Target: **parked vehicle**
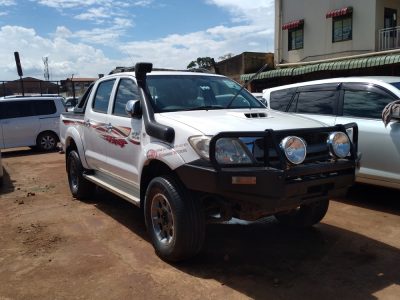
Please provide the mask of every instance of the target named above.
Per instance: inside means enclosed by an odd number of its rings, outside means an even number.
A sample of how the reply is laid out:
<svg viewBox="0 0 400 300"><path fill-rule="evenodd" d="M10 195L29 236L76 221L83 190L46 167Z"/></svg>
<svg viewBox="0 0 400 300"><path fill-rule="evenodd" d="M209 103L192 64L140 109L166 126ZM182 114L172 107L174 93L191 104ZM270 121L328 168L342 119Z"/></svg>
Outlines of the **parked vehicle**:
<svg viewBox="0 0 400 300"><path fill-rule="evenodd" d="M45 151L50 151L55 149L59 140L59 117L62 112L66 111L61 97L28 97L8 97L0 100L0 148L9 148L25 146L37 147L39 149Z"/></svg>
<svg viewBox="0 0 400 300"><path fill-rule="evenodd" d="M83 98L75 111L61 114L61 139L66 156L66 166L70 189L73 196L79 199L93 195L94 183L143 208L146 224L152 243L160 257L169 261L178 261L195 255L201 248L204 238L206 221L219 222L228 220L234 217L246 220L253 220L273 214L280 222L290 225L306 227L316 224L325 216L331 197L342 195L353 182L356 162L356 148L346 134L346 128L353 128L355 141L357 132L355 123L330 127L320 122L269 110L249 93L235 82L224 76L190 72L151 72L152 64L136 64L135 72L117 73L100 78Z"/></svg>
<svg viewBox="0 0 400 300"><path fill-rule="evenodd" d="M73 97L69 97L65 99L64 104L68 111L73 111L74 107L77 105L78 101L79 100Z"/></svg>
<svg viewBox="0 0 400 300"><path fill-rule="evenodd" d="M262 102L265 103L265 99L263 97L263 93L256 92L252 92L252 95Z"/></svg>
<svg viewBox="0 0 400 300"><path fill-rule="evenodd" d="M394 119L386 128L381 119L382 110L389 103L400 98L400 77L350 77L348 78L338 78L306 82L278 87L264 90L264 97L267 102L267 106L273 109L294 113L321 121L331 126L348 122L357 122L359 129L359 150L361 154L361 167L355 179L359 182L400 189L400 123Z"/></svg>

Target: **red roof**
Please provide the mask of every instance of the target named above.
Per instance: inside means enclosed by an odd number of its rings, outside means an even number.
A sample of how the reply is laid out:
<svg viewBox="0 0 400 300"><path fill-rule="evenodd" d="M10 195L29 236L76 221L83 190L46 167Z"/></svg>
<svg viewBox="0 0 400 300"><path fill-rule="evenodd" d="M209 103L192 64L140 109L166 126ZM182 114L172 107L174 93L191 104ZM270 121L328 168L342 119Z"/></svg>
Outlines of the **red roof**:
<svg viewBox="0 0 400 300"><path fill-rule="evenodd" d="M343 8L330 11L327 13L326 14L326 18L338 17L339 16L344 16L352 13L353 10L352 7L347 7Z"/></svg>
<svg viewBox="0 0 400 300"><path fill-rule="evenodd" d="M293 21L292 21L288 23L283 24L282 27L283 30L295 29L300 27L304 25L304 19L299 20Z"/></svg>

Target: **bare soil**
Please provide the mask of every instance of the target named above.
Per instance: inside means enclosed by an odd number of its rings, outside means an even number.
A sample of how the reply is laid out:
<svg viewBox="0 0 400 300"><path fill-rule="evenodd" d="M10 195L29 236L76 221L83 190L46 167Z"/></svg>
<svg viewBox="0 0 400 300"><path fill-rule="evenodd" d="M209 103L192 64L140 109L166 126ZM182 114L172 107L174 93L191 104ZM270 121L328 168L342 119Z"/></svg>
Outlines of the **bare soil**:
<svg viewBox="0 0 400 300"><path fill-rule="evenodd" d="M141 210L109 193L97 191L90 200L82 202L73 199L70 194L65 173L64 156L58 153L38 153L24 148L3 151L3 163L5 171L4 185L0 190L0 299L227 299L400 299L400 202L399 191L366 186L357 186L351 190L346 198L332 200L328 213L322 223L307 231L290 230L283 228L272 218L252 223L231 222L227 224L209 225L203 252L197 257L184 263L176 264L165 263L156 256L148 239Z"/></svg>

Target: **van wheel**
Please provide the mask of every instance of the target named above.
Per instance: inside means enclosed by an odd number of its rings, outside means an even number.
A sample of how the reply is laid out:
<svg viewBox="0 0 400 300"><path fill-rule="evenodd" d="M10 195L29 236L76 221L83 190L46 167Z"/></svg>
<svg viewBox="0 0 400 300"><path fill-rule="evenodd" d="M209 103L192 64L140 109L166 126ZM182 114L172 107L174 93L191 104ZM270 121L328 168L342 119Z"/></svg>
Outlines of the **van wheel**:
<svg viewBox="0 0 400 300"><path fill-rule="evenodd" d="M37 148L42 151L53 151L55 150L59 139L58 139L57 135L51 132L43 132L38 136L36 144Z"/></svg>
<svg viewBox="0 0 400 300"><path fill-rule="evenodd" d="M203 244L205 232L205 220L203 208L200 201L195 194L190 192L176 180L170 176L162 176L155 178L150 182L146 192L144 208L146 226L156 253L164 260L174 262L187 259L199 253Z"/></svg>
<svg viewBox="0 0 400 300"><path fill-rule="evenodd" d="M275 218L281 223L288 226L305 228L310 227L318 223L323 219L327 212L329 205L329 199L326 199L305 205L301 205L298 209L292 210L288 212L280 213L275 215Z"/></svg>
<svg viewBox="0 0 400 300"><path fill-rule="evenodd" d="M76 151L72 151L68 154L67 161L67 171L68 179L70 190L74 198L81 200L83 199L87 199L94 190L95 185L83 177L83 173L84 169L81 163L78 153Z"/></svg>

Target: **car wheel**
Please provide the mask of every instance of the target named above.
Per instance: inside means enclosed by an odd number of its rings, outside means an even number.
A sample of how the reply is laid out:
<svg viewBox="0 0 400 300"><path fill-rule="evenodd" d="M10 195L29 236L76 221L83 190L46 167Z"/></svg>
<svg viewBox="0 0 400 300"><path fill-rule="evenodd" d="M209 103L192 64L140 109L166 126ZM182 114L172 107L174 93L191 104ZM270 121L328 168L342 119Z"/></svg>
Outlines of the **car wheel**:
<svg viewBox="0 0 400 300"><path fill-rule="evenodd" d="M149 184L146 192L145 201L145 210L144 210L147 229L156 252L163 260L174 262L187 259L199 253L203 244L205 232L205 220L203 208L199 200L195 194L191 193L182 185L177 180L170 176L155 177Z"/></svg>
<svg viewBox="0 0 400 300"><path fill-rule="evenodd" d="M94 190L95 185L83 177L84 168L83 167L78 154L76 151L72 151L68 154L67 161L67 171L68 179L70 190L74 198L81 200L83 199L87 199Z"/></svg>
<svg viewBox="0 0 400 300"><path fill-rule="evenodd" d="M318 223L323 219L327 212L329 205L329 199L323 199L325 200L318 201L310 204L302 205L297 209L282 213L276 214L275 217L279 222L285 225L296 227L300 227L305 228L310 227Z"/></svg>
<svg viewBox="0 0 400 300"><path fill-rule="evenodd" d="M44 151L54 151L56 148L58 142L58 138L57 135L51 132L43 132L38 136L36 145L39 150Z"/></svg>

